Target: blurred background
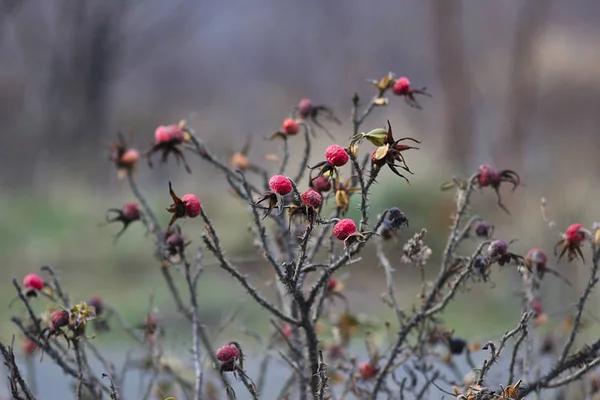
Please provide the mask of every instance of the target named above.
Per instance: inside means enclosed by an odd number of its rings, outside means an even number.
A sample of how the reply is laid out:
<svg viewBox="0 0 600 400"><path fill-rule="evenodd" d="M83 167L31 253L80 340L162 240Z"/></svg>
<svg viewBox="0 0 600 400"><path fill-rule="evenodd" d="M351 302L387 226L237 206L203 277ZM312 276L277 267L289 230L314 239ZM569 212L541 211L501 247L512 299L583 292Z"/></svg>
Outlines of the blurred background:
<svg viewBox="0 0 600 400"><path fill-rule="evenodd" d="M132 321L143 319L151 297L166 325L181 321L166 290L142 226L132 226L116 245L111 242L117 226L99 227L106 209L134 200L126 182L118 179L106 145L122 131L132 146L144 152L150 148L155 127L185 119L214 152L226 160L252 136L251 159L269 167L264 155L279 151L280 143L266 140L303 96L332 107L344 123L340 126L327 125L341 145L351 136L350 101L356 91L366 103L374 89L365 79L379 79L389 71L409 77L414 87L427 86L434 98L419 98L424 110L409 109L402 99L392 96L389 106L377 108L362 127L364 131L383 126L389 118L397 136L412 136L422 141L421 150L406 153L412 171L411 186L385 170L373 193L373 214L393 205L405 211L411 222L398 241L386 245L392 260L398 261L403 241L422 228L428 229L427 241L434 251L429 273L434 274L447 233L454 200L451 193L439 191L439 183L454 176L468 177L484 162L519 172L524 185L511 194L507 186L501 191L511 216L498 209L493 191L475 192L472 210L496 225L495 237L519 240L510 247L518 255L538 246L550 254L559 236L541 219L540 197L547 196L549 213L561 230L574 221L590 227L598 217L600 157L600 2L593 0L544 0L480 2L442 1L277 1L116 0L112 1L0 0L0 252L4 279L0 282L0 300L7 305L14 296L10 280L49 264L58 269L74 300L99 294ZM227 251L266 293L270 272L253 250L249 234L239 227L246 220L244 206L231 195L218 171L190 154L191 176L173 162L150 169L140 161L137 180L164 223L169 220L167 182L172 180L178 193L197 193L220 231ZM443 315L449 325L467 338L494 336L515 325L521 310L515 291L520 281L515 270L506 267L493 273L494 287L480 284L464 295ZM213 328L237 309L238 322L261 332L269 328L268 320L207 256L201 291L205 324ZM367 262L347 268L345 292L354 310L386 318L391 315L380 301L384 275L377 263ZM543 302L549 315L548 331L562 322L590 266L563 262L552 266L576 283L572 289L550 276L545 281ZM420 273L405 266L396 270L397 288L406 307L417 300ZM194 220L182 224L187 237L193 241L190 251L200 245L201 224ZM314 146L313 164L331 140L322 134ZM173 346L189 345L187 331L174 339ZM0 307L3 322L20 309ZM9 323L1 324L0 336L14 332Z"/></svg>

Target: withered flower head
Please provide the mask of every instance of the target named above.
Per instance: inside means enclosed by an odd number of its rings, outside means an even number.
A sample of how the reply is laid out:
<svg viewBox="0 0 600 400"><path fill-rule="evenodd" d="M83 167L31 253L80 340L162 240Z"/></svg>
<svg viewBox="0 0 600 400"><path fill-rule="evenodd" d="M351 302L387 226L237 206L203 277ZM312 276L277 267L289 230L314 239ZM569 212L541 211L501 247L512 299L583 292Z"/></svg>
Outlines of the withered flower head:
<svg viewBox="0 0 600 400"><path fill-rule="evenodd" d="M411 146L399 143L403 141L408 140L418 143L422 143L414 138L407 137L396 140L393 137L391 124L388 119L388 129L387 134L382 146L378 147L372 154L371 161L374 168L380 168L386 165L397 175L405 179L410 186L410 181L403 175L399 172L397 168L400 168L411 174L413 174L407 165L402 152L411 149L418 149L418 147Z"/></svg>
<svg viewBox="0 0 600 400"><path fill-rule="evenodd" d="M335 182L335 196L336 206L340 212L343 217L348 211L350 203L350 198L353 193L361 189L356 185L356 181L351 177L343 183L337 179Z"/></svg>

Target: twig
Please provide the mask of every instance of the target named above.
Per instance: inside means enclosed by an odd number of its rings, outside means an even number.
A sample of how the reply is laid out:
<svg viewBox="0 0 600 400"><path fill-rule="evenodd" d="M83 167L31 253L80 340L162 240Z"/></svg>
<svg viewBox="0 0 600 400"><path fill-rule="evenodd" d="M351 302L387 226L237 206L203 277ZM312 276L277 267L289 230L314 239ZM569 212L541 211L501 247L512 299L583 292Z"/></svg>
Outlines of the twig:
<svg viewBox="0 0 600 400"><path fill-rule="evenodd" d="M18 387L21 387L21 392L26 400L36 400L36 399L23 378L21 373L16 363L12 346L6 347L0 340L0 351L4 359L4 363L8 370L9 374L9 378L12 395L16 398L21 398Z"/></svg>
<svg viewBox="0 0 600 400"><path fill-rule="evenodd" d="M299 322L292 318L285 315L265 299L251 286L246 277L241 274L224 256L217 234L211 222L202 209L201 211L201 215L207 226L208 234L204 234L202 237L205 244L208 249L220 262L220 266L238 280L242 286L246 289L247 293L251 295L257 303L277 317L284 321L297 326Z"/></svg>

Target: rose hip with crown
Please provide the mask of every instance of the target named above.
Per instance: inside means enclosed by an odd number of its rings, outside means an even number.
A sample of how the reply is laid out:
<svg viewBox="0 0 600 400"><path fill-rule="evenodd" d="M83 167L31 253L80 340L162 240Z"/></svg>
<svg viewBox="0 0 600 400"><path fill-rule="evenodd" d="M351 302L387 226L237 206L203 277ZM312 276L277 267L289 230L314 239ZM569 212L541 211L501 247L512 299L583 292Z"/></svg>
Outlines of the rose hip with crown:
<svg viewBox="0 0 600 400"><path fill-rule="evenodd" d="M538 274L542 277L546 269L547 257L543 250L537 248L533 248L528 251L525 257L526 265L530 271L537 270Z"/></svg>
<svg viewBox="0 0 600 400"><path fill-rule="evenodd" d="M316 191L311 189L306 191L301 195L301 200L304 205L311 207L315 209L319 209L321 207L322 203L322 196Z"/></svg>
<svg viewBox="0 0 600 400"><path fill-rule="evenodd" d="M153 166L151 158L154 153L159 152L161 153L161 163L166 163L170 154L173 154L177 162L182 162L187 172L191 174L191 169L187 163L182 151L180 150L179 146L191 136L190 131L186 127L186 121L182 121L178 124L163 126L158 126L155 131L154 136L154 141L151 149L147 152L146 156L148 160L149 167L152 168Z"/></svg>
<svg viewBox="0 0 600 400"><path fill-rule="evenodd" d="M167 211L173 214L168 227L171 227L176 220L180 218L188 217L193 218L197 217L201 211L201 204L199 200L195 195L191 194L187 194L180 198L174 193L171 182L169 182L169 191L172 198L173 202L167 209Z"/></svg>
<svg viewBox="0 0 600 400"><path fill-rule="evenodd" d="M284 204L283 196L289 194L293 189L292 182L286 177L282 175L274 175L269 180L269 191L265 192L262 196L253 203L252 205L265 209L263 219L267 217L274 208L277 207L280 214L283 210ZM268 201L268 206L266 207L260 205L263 201Z"/></svg>
<svg viewBox="0 0 600 400"><path fill-rule="evenodd" d="M328 174L334 174L337 180L339 181L339 174L337 168L343 166L347 163L349 159L349 155L346 149L338 145L330 145L325 152L325 156L326 160L318 163L311 167L309 166L311 170L315 169L320 168L319 175L318 173L317 177L322 176Z"/></svg>
<svg viewBox="0 0 600 400"><path fill-rule="evenodd" d="M121 209L114 208L108 209L106 213L104 225L110 224L115 222L119 222L123 225L120 231L115 235L114 239L115 243L122 234L123 234L130 224L136 221L141 220L142 214L141 207L139 203L135 202L129 202L125 203ZM111 218L111 214L115 214Z"/></svg>
<svg viewBox="0 0 600 400"><path fill-rule="evenodd" d="M227 371L232 371L236 370L236 362L241 358L241 353L238 345L234 342L231 342L219 348L216 352L216 357L221 363L220 369L222 372Z"/></svg>
<svg viewBox="0 0 600 400"><path fill-rule="evenodd" d="M333 121L339 125L341 122L335 115L332 109L324 105L314 105L309 98L303 98L296 107L297 115L299 118L310 121L319 128L323 130L331 139L334 139L333 135L325 128L317 118L322 115L329 120ZM310 130L312 131L314 137L314 131Z"/></svg>
<svg viewBox="0 0 600 400"><path fill-rule="evenodd" d="M503 170L496 170L488 164L483 164L478 167L477 174L475 180L479 188L490 187L494 190L497 196L497 204L506 212L510 214L507 208L503 205L499 190L500 187L503 182L507 182L513 184L512 191L514 191L520 184L520 177L516 172L507 169Z"/></svg>
<svg viewBox="0 0 600 400"><path fill-rule="evenodd" d="M405 100L408 105L415 108L420 109L422 108L420 104L416 101L415 95L423 95L429 97L433 97L426 91L427 87L423 87L420 89L412 89L410 81L407 77L399 77L395 82L392 87L392 92L396 95L404 97Z"/></svg>
<svg viewBox="0 0 600 400"><path fill-rule="evenodd" d="M113 150L110 155L110 159L115 165L117 169L119 178L121 179L125 177L127 173L134 170L136 164L140 157L139 152L135 149L129 148L122 134L118 133L118 141L109 143L109 147Z"/></svg>
<svg viewBox="0 0 600 400"><path fill-rule="evenodd" d="M477 221L474 225L474 231L476 236L480 238L490 238L492 234L494 227L487 222L485 221Z"/></svg>
<svg viewBox="0 0 600 400"><path fill-rule="evenodd" d="M585 259L581 250L583 243L588 235L582 224L578 223L575 223L570 225L562 236L562 238L554 247L554 253L557 254L557 247L562 246L561 254L557 257L559 261L565 253L567 254L568 262L578 259L580 257L585 263Z"/></svg>

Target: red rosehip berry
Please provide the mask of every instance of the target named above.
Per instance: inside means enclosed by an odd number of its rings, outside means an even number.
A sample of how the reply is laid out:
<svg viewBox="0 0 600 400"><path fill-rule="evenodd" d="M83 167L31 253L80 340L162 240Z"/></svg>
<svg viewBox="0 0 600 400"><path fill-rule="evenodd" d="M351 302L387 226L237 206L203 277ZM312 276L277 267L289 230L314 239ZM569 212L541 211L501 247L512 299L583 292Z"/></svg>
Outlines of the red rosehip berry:
<svg viewBox="0 0 600 400"><path fill-rule="evenodd" d="M397 79L395 83L392 88L392 92L397 95L406 95L410 93L410 81L409 79L405 77L400 77L402 78Z"/></svg>
<svg viewBox="0 0 600 400"><path fill-rule="evenodd" d="M314 208L315 209L321 208L320 207L322 203L322 196L317 191L310 189L301 194L301 200L303 204Z"/></svg>
<svg viewBox="0 0 600 400"><path fill-rule="evenodd" d="M507 254L507 250L508 246L506 242L502 240L495 240L489 245L487 250L490 257L495 258L493 257L503 256Z"/></svg>
<svg viewBox="0 0 600 400"><path fill-rule="evenodd" d="M239 349L235 345L231 344L227 344L218 349L216 353L216 358L220 361L225 363L230 361L239 359L240 355Z"/></svg>
<svg viewBox="0 0 600 400"><path fill-rule="evenodd" d="M299 131L299 126L297 122L293 119L292 118L288 118L283 121L283 132L288 135L296 135Z"/></svg>
<svg viewBox="0 0 600 400"><path fill-rule="evenodd" d="M364 362L360 364L359 369L359 373L360 377L364 380L368 380L372 378L377 374L378 370L376 366L369 362Z"/></svg>
<svg viewBox="0 0 600 400"><path fill-rule="evenodd" d="M169 137L171 141L184 141L185 137L185 133L183 127L179 125L175 124L176 125L171 125L167 126L167 130Z"/></svg>
<svg viewBox="0 0 600 400"><path fill-rule="evenodd" d="M270 178L269 182L269 186L270 190L278 194L283 196L289 194L292 190L292 184L288 178L282 175L275 175Z"/></svg>
<svg viewBox="0 0 600 400"><path fill-rule="evenodd" d="M128 220L132 221L140 219L140 207L139 203L133 202L129 202L124 205L122 209L123 217L127 219Z"/></svg>
<svg viewBox="0 0 600 400"><path fill-rule="evenodd" d="M349 158L348 154L344 148L338 145L330 145L326 150L325 155L328 162L333 166L340 167L344 165L348 162Z"/></svg>
<svg viewBox="0 0 600 400"><path fill-rule="evenodd" d="M528 265L537 267L535 269L541 270L545 269L547 261L547 257L545 253L541 249L537 248L532 248L534 249L529 250L525 257L525 259Z"/></svg>
<svg viewBox="0 0 600 400"><path fill-rule="evenodd" d="M343 219L336 223L333 229L333 233L336 238L340 240L346 240L350 236L357 232L357 228L355 222L351 219Z"/></svg>
<svg viewBox="0 0 600 400"><path fill-rule="evenodd" d="M478 167L478 174L477 181L480 187L486 187L492 185L497 178L497 174L493 167L487 164L485 164Z"/></svg>
<svg viewBox="0 0 600 400"><path fill-rule="evenodd" d="M50 328L54 331L61 328L65 326L69 323L69 315L67 311L63 310L55 310L50 316Z"/></svg>
<svg viewBox="0 0 600 400"><path fill-rule="evenodd" d="M166 126L158 126L155 131L155 143L157 144L167 142L171 140L171 137L169 132L169 128Z"/></svg>
<svg viewBox="0 0 600 400"><path fill-rule="evenodd" d="M26 275L23 281L23 285L26 290L35 290L40 291L42 290L44 286L44 282L42 278L38 275L33 273L31 274Z"/></svg>
<svg viewBox="0 0 600 400"><path fill-rule="evenodd" d="M119 160L120 165L125 167L129 167L133 165L139 160L140 156L139 152L137 150L133 149L127 149L121 156Z"/></svg>
<svg viewBox="0 0 600 400"><path fill-rule="evenodd" d="M321 175L313 179L310 183L311 188L320 193L329 191L332 187L331 182L327 177Z"/></svg>
<svg viewBox="0 0 600 400"><path fill-rule="evenodd" d="M308 117L312 113L313 109L312 101L308 98L302 98L300 102L298 108L299 115L304 118Z"/></svg>
<svg viewBox="0 0 600 400"><path fill-rule="evenodd" d="M193 194L186 194L180 199L185 205L186 212L186 216L192 218L196 217L200 214L201 208L201 204L198 198Z"/></svg>
<svg viewBox="0 0 600 400"><path fill-rule="evenodd" d="M579 223L574 223L569 226L566 231L565 235L565 239L570 243L577 244L584 240L586 236L583 225Z"/></svg>
<svg viewBox="0 0 600 400"><path fill-rule="evenodd" d="M22 349L25 354L32 354L36 351L38 347L36 343L32 340L27 337L25 338L24 338L21 345L22 345Z"/></svg>
<svg viewBox="0 0 600 400"><path fill-rule="evenodd" d="M236 362L241 356L239 348L235 345L231 343L223 346L216 351L216 357L221 363L220 371L234 371Z"/></svg>

